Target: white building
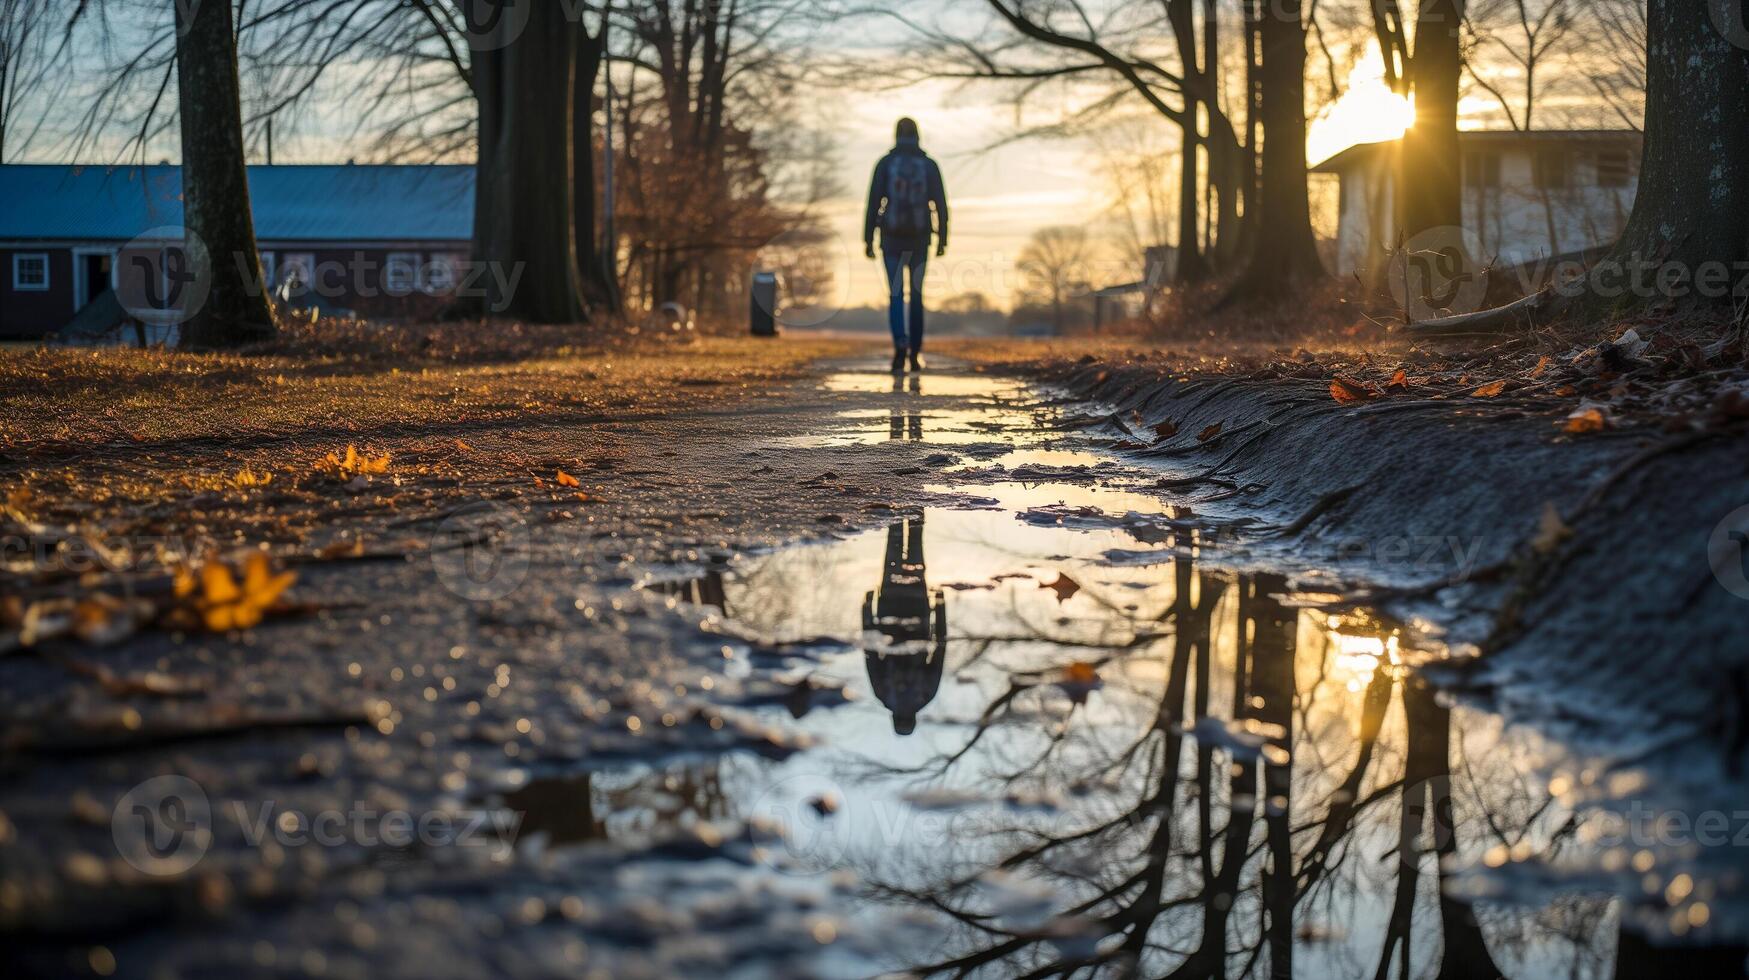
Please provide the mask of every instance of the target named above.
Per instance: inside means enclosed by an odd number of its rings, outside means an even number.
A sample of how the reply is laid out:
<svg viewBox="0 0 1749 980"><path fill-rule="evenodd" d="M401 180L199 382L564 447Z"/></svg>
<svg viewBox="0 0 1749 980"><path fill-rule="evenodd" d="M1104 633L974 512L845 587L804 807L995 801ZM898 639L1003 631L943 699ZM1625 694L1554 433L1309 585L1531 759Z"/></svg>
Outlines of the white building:
<svg viewBox="0 0 1749 980"><path fill-rule="evenodd" d="M1642 137L1637 131L1460 132L1463 225L1482 261L1500 269L1604 246L1620 236L1632 207L1637 184ZM1341 185L1336 247L1337 274L1344 277L1378 271L1398 240L1393 191L1401 149L1399 140L1355 145L1314 166L1313 173L1336 174Z"/></svg>

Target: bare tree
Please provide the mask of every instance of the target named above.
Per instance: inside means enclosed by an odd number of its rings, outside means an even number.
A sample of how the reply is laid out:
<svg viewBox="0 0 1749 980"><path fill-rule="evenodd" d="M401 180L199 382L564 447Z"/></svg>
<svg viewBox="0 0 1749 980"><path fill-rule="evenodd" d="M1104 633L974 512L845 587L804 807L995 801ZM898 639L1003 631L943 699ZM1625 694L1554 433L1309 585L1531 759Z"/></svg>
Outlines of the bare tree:
<svg viewBox="0 0 1749 980"><path fill-rule="evenodd" d="M263 282L250 201L240 113L238 70L230 0L199 0L176 10L178 99L180 108L183 164L182 194L191 258L211 275L206 299L181 327L181 345L198 349L231 347L272 338L275 327Z"/></svg>
<svg viewBox="0 0 1749 980"><path fill-rule="evenodd" d="M580 57L599 62L602 47L556 4L529 4L520 12L497 0L488 4L466 4L468 37L475 43L469 77L479 110L475 224L475 259L525 271L518 284L486 301L491 311L551 324L584 320L587 308L579 266L575 166L576 76ZM580 71L591 75L596 68L584 65ZM505 276L503 283L519 282L514 276Z"/></svg>
<svg viewBox="0 0 1749 980"><path fill-rule="evenodd" d="M1086 229L1081 226L1052 226L1035 231L1019 255L1017 265L1027 279L1026 292L1037 303L1048 306L1051 311L1054 325L1060 333L1065 327L1070 297L1077 291L1084 291L1088 284L1088 266L1093 256L1093 247Z"/></svg>
<svg viewBox="0 0 1749 980"><path fill-rule="evenodd" d="M16 157L38 134L49 115L40 113L29 127L21 133L17 127L27 99L35 97L44 102L54 97L50 87L56 92L65 91L66 74L53 70L62 45L51 40L57 28L65 23L68 15L64 0L0 0L0 163Z"/></svg>
<svg viewBox="0 0 1749 980"><path fill-rule="evenodd" d="M1608 113L1629 129L1640 130L1644 127L1647 78L1647 38L1648 29L1646 0L1593 0L1586 7L1596 26L1584 33L1580 47L1585 77Z"/></svg>
<svg viewBox="0 0 1749 980"><path fill-rule="evenodd" d="M1254 33L1257 58L1251 67L1256 116L1262 135L1255 203L1246 205L1257 233L1247 268L1230 297L1243 300L1281 298L1324 274L1312 233L1307 179L1305 89L1308 29L1299 0L1247 0L1247 27Z"/></svg>
<svg viewBox="0 0 1749 980"><path fill-rule="evenodd" d="M1468 51L1464 64L1472 82L1497 101L1513 130L1524 131L1535 129L1537 105L1545 98L1551 80L1545 72L1552 58L1573 40L1576 17L1569 0L1475 0L1470 4L1465 23ZM1491 79L1496 75L1488 63L1493 56L1502 57L1520 73L1522 89L1515 97Z"/></svg>

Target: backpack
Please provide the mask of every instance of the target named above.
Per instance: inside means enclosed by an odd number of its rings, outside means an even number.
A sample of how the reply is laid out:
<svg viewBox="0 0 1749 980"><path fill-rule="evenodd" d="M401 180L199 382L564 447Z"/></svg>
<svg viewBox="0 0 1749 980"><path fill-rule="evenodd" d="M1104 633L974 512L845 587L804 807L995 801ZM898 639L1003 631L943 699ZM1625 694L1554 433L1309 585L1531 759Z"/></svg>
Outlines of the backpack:
<svg viewBox="0 0 1749 980"><path fill-rule="evenodd" d="M929 169L928 158L920 154L893 154L889 157L887 169L886 207L881 217L881 226L884 234L899 237L927 236L932 231L929 209Z"/></svg>

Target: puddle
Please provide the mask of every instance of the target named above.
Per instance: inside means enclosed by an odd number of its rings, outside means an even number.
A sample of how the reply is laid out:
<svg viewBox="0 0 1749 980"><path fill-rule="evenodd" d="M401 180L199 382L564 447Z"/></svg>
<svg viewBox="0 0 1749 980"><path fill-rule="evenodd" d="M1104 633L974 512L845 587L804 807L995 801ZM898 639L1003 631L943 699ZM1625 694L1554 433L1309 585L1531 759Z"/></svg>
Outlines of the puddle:
<svg viewBox="0 0 1749 980"><path fill-rule="evenodd" d="M1498 901L1488 870L1502 864L1596 865L1583 822L1548 788L1559 750L1480 711L1447 704L1403 667L1419 655L1389 623L1296 607L1281 576L1231 574L1199 565L1200 533L1187 527L1151 543L1118 526L1044 526L1011 509L1029 497L992 510L933 509L849 539L756 556L662 590L698 603L777 650L804 641L791 665L848 688L852 702L793 721L823 744L783 761L730 757L678 769L594 776L595 782L531 785L514 802L537 828L557 810L576 840L642 834L661 821L756 821L782 830L767 863L793 876L853 876L867 913L933 921L939 945L891 951L891 970L1006 975L1069 963L1159 973L1270 975L1273 956L1304 976L1615 976L1669 956L1623 931L1623 919L1687 917L1708 886L1626 905L1605 884L1640 893L1640 871ZM1049 485L1035 491L1083 506L1139 503L1082 487ZM1154 547L1166 554L1155 564L1112 567L1106 553Z"/></svg>
<svg viewBox="0 0 1749 980"><path fill-rule="evenodd" d="M1001 413L1005 420L991 420L992 412L981 410L957 410L897 406L885 412L857 411L836 416L832 430L821 434L776 439L772 444L805 447L824 447L878 444L884 442L918 442L949 445L965 445L983 443L1011 443L1017 435L1027 432L1031 426L1030 416L1017 412Z"/></svg>
<svg viewBox="0 0 1749 980"><path fill-rule="evenodd" d="M1743 969L1744 952L1717 932L1722 884L1682 869L1691 852L1612 839L1578 788L1618 780L1486 711L1443 699L1405 666L1442 656L1372 615L1311 609L1280 574L1236 573L1211 561L1227 541L1156 496L1111 487L1108 457L1044 445L1028 414L995 400L987 407L934 404L919 412L923 442L1016 425L1014 452L969 464L982 480L927 488L965 498L966 507L927 508L875 531L738 559L701 575L648 586L707 610L707 628L757 641L732 646L740 677L762 670L842 688L850 700L827 708L774 704L757 711L810 736L818 746L781 759L734 756L530 783L507 799L555 844L637 840L698 823L756 828L763 872L852 885L859 920L894 922L892 936L922 927L930 942L893 942L883 969L915 975L1133 974L1202 976L1603 977ZM913 438L899 406L844 413L842 439ZM929 376L922 385L962 397L1019 397L1019 388L984 378ZM837 390L891 393L887 376L845 373L828 381Z"/></svg>
<svg viewBox="0 0 1749 980"><path fill-rule="evenodd" d="M899 375L871 372L842 372L824 377L820 385L827 391L853 393L888 393L957 398L1017 399L1029 393L1027 387L1015 379L966 374L931 373Z"/></svg>
<svg viewBox="0 0 1749 980"><path fill-rule="evenodd" d="M809 448L840 447L905 442L956 445L990 444L997 456L1022 439L1036 439L1040 414L1033 406L1032 393L1014 380L955 374L894 375L865 372L845 372L824 378L823 386L827 391L880 395L881 407L852 409L835 415L828 431L776 440L775 445Z"/></svg>

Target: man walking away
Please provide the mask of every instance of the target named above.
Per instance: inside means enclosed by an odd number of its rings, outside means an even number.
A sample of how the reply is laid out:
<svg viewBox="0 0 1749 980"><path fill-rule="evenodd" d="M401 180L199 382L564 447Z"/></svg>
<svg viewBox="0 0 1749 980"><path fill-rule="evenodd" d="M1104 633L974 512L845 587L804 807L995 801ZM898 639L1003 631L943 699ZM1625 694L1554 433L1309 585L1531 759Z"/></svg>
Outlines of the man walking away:
<svg viewBox="0 0 1749 980"><path fill-rule="evenodd" d="M945 191L938 165L921 149L916 121L904 117L897 122L895 146L875 167L865 217L864 238L867 257L874 258L874 232L878 225L885 268L889 284L889 324L895 347L891 371L903 373L908 355L910 371L922 370L920 355L924 330L923 280L932 234L935 240L937 257L946 253L948 213ZM908 305L904 286L909 275Z"/></svg>

